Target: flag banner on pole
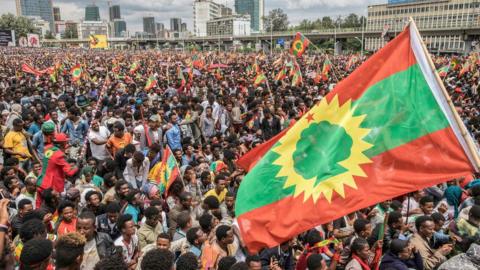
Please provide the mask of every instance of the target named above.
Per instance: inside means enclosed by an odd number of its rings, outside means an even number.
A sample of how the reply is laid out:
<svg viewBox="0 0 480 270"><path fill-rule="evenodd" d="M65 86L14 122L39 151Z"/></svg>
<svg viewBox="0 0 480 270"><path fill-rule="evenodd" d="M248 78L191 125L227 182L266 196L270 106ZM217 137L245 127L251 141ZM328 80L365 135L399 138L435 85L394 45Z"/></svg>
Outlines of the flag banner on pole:
<svg viewBox="0 0 480 270"><path fill-rule="evenodd" d="M406 193L470 174L478 168L478 152L468 134L462 132L465 128L447 100L446 93L425 49L413 21L394 39L359 67L298 121L273 146L243 179L238 192L235 211L242 239L250 251L255 252L264 247L273 247L315 226L329 222L347 214Z"/></svg>
<svg viewBox="0 0 480 270"><path fill-rule="evenodd" d="M157 81L153 75L149 77L147 81L144 89L146 90L150 90L154 87L157 86ZM131 79L130 80L131 82Z"/></svg>
<svg viewBox="0 0 480 270"><path fill-rule="evenodd" d="M259 75L258 73L254 79L254 82L253 83L255 87L256 87L265 82L266 82L267 78L266 77L263 73L259 73Z"/></svg>
<svg viewBox="0 0 480 270"><path fill-rule="evenodd" d="M292 43L292 47L290 49L290 53L296 56L297 57L301 57L307 48L310 43L309 39L305 37L302 33L298 32L297 31L296 36Z"/></svg>
<svg viewBox="0 0 480 270"><path fill-rule="evenodd" d="M72 76L73 81L76 81L80 79L82 75L82 69L80 64L78 64L73 67L72 68L70 72Z"/></svg>
<svg viewBox="0 0 480 270"><path fill-rule="evenodd" d="M180 174L179 168L175 158L171 149L167 146L164 150L162 161L157 164L150 170L148 178L150 182L157 185L161 194L166 193L168 194L168 191L171 185L177 178Z"/></svg>

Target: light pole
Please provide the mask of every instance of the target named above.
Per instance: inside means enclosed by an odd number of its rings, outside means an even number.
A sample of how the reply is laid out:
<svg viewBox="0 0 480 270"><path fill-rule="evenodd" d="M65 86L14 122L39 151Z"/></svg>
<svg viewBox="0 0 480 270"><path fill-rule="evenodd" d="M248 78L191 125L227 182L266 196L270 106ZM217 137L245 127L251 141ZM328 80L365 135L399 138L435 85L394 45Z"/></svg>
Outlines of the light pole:
<svg viewBox="0 0 480 270"><path fill-rule="evenodd" d="M336 56L337 47L336 40L336 32L337 26L335 22L334 35L334 56Z"/></svg>
<svg viewBox="0 0 480 270"><path fill-rule="evenodd" d="M362 39L361 39L357 37L353 37L356 39L361 42L361 55L363 58L363 53L364 49L363 45L364 47L363 42L364 41L362 36Z"/></svg>
<svg viewBox="0 0 480 270"><path fill-rule="evenodd" d="M270 18L270 39L271 37L270 44L270 55L272 55L273 51L273 22L278 18Z"/></svg>

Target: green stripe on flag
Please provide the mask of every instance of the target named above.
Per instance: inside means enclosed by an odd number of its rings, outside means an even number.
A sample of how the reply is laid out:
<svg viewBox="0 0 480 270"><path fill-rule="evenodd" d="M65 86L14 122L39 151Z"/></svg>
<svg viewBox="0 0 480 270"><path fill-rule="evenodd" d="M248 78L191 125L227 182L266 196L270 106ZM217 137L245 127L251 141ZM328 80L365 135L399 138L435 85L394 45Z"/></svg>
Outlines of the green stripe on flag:
<svg viewBox="0 0 480 270"><path fill-rule="evenodd" d="M360 126L373 130L366 136L365 141L375 145L364 153L370 157L374 156L409 142L427 134L443 129L449 125L448 121L441 110L434 97L418 65L414 65L404 71L394 74L372 86L357 100L352 104L356 107L354 115L368 114Z"/></svg>

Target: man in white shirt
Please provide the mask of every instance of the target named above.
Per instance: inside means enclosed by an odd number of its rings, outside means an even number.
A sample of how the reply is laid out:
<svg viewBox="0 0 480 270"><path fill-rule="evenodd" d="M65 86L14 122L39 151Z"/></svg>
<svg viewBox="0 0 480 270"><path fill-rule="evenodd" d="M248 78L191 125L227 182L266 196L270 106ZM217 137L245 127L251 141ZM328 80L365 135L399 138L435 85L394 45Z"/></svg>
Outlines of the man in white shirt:
<svg viewBox="0 0 480 270"><path fill-rule="evenodd" d="M88 135L88 139L90 144L90 148L92 153L92 156L99 160L104 160L110 156L110 155L106 148L106 143L110 135L109 131L106 127L98 125L100 124L96 120L92 122L90 131Z"/></svg>
<svg viewBox="0 0 480 270"><path fill-rule="evenodd" d="M140 253L138 239L135 233L135 225L133 221L132 216L128 214L119 217L118 222L117 220L118 227L121 232L121 236L114 241L114 245L122 248L122 256L126 264L128 265L129 269L135 269L136 265L137 265L138 259Z"/></svg>
<svg viewBox="0 0 480 270"><path fill-rule="evenodd" d="M123 174L124 179L128 182L131 187L135 189L141 189L143 185L147 183L147 181L149 170L149 166L150 164L149 159L144 156L142 152L138 151L134 153L133 157L128 160Z"/></svg>

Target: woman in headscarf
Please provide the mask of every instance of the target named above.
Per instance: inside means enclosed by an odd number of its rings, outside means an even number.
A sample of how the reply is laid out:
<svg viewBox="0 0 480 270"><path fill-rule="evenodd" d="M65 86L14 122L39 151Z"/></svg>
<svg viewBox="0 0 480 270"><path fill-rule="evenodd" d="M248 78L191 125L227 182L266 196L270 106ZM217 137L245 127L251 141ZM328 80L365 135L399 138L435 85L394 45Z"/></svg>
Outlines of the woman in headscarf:
<svg viewBox="0 0 480 270"><path fill-rule="evenodd" d="M444 196L448 205L448 209L447 211L449 214L449 216L453 216L454 220L458 217L459 213L459 206L461 202L462 190L459 186L453 185L447 188L444 193Z"/></svg>

